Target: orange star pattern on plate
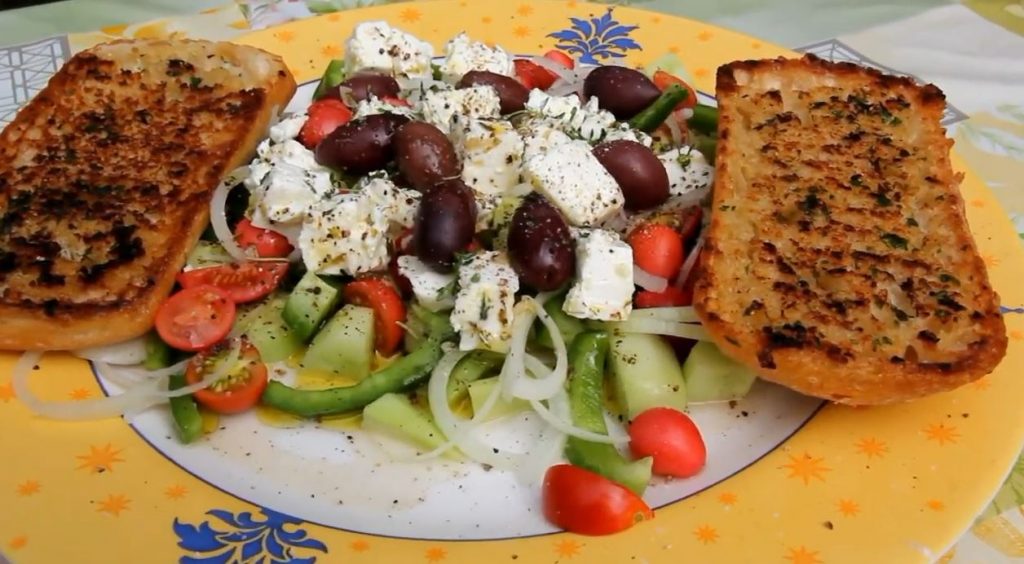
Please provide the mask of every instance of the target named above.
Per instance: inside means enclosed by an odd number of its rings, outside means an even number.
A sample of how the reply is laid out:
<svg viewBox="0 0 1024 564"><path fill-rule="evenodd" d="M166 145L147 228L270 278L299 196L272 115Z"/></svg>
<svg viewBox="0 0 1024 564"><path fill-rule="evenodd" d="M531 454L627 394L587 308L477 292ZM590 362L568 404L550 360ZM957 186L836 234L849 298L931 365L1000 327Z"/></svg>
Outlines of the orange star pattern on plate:
<svg viewBox="0 0 1024 564"><path fill-rule="evenodd" d="M738 497L735 493L731 492L722 492L718 497L718 501L724 505L728 506L732 506L738 501Z"/></svg>
<svg viewBox="0 0 1024 564"><path fill-rule="evenodd" d="M444 548L440 547L435 547L428 549L425 553L426 560L429 562L438 562L445 559L447 556L447 552Z"/></svg>
<svg viewBox="0 0 1024 564"><path fill-rule="evenodd" d="M960 436L959 431L953 426L942 423L932 424L925 428L923 431L928 440L936 441L940 446L949 443L956 443Z"/></svg>
<svg viewBox="0 0 1024 564"><path fill-rule="evenodd" d="M701 78L708 76L710 74L710 70L706 68L702 67L694 70L694 76Z"/></svg>
<svg viewBox="0 0 1024 564"><path fill-rule="evenodd" d="M801 545L800 547L790 548L785 558L787 560L793 564L822 564L822 561L818 557L818 551L811 551Z"/></svg>
<svg viewBox="0 0 1024 564"><path fill-rule="evenodd" d="M837 503L839 512L845 516L849 517L856 516L860 511L859 505L854 501L850 499L840 499Z"/></svg>
<svg viewBox="0 0 1024 564"><path fill-rule="evenodd" d="M945 508L945 504L941 500L935 499L931 499L926 502L926 506L930 509L936 511L943 511Z"/></svg>
<svg viewBox="0 0 1024 564"><path fill-rule="evenodd" d="M555 551L560 557L571 558L579 554L582 544L572 539L565 539L555 543Z"/></svg>
<svg viewBox="0 0 1024 564"><path fill-rule="evenodd" d="M174 500L179 500L183 498L187 495L188 491L185 487L179 484L175 484L165 489L164 493L167 498Z"/></svg>
<svg viewBox="0 0 1024 564"><path fill-rule="evenodd" d="M1020 340L1024 339L1024 332L1017 330L1011 330L1008 334L1011 340Z"/></svg>
<svg viewBox="0 0 1024 564"><path fill-rule="evenodd" d="M295 37L295 32L288 30L281 30L273 34L275 38L284 43L290 43Z"/></svg>
<svg viewBox="0 0 1024 564"><path fill-rule="evenodd" d="M709 525L705 524L697 527L693 532L698 541L706 545L716 542L719 536L715 528Z"/></svg>
<svg viewBox="0 0 1024 564"><path fill-rule="evenodd" d="M755 41L751 43L751 48L754 49L759 49L761 48L763 44L761 42Z"/></svg>
<svg viewBox="0 0 1024 564"><path fill-rule="evenodd" d="M330 58L339 58L342 54L342 50L339 46L332 44L326 45L321 48L321 52L325 57Z"/></svg>
<svg viewBox="0 0 1024 564"><path fill-rule="evenodd" d="M484 24L488 24L492 23L493 19L489 16L485 16L481 18L481 22Z"/></svg>
<svg viewBox="0 0 1024 564"><path fill-rule="evenodd" d="M521 16L528 16L533 13L534 9L531 5L527 4L521 4L517 9L517 13Z"/></svg>
<svg viewBox="0 0 1024 564"><path fill-rule="evenodd" d="M399 16L400 20L406 23L414 23L419 21L422 17L422 12L415 8L409 8L404 9L400 12Z"/></svg>
<svg viewBox="0 0 1024 564"><path fill-rule="evenodd" d="M16 397L11 383L4 384L0 384L0 401L6 403Z"/></svg>
<svg viewBox="0 0 1024 564"><path fill-rule="evenodd" d="M526 26L516 26L512 31L512 32L516 37L523 38L527 37L530 33L530 29Z"/></svg>
<svg viewBox="0 0 1024 564"><path fill-rule="evenodd" d="M662 22L662 18L659 16L652 16L650 19L651 23L655 24L659 24Z"/></svg>
<svg viewBox="0 0 1024 564"><path fill-rule="evenodd" d="M880 458L884 457L888 451L888 447L886 443L874 437L863 437L854 445L858 452L865 455L869 458L879 457Z"/></svg>
<svg viewBox="0 0 1024 564"><path fill-rule="evenodd" d="M981 257L986 266L990 268L995 268L1001 263L1001 259L992 254L982 254Z"/></svg>
<svg viewBox="0 0 1024 564"><path fill-rule="evenodd" d="M90 446L90 453L76 456L81 462L77 469L82 469L89 468L93 473L97 473L107 471L113 471L113 463L126 462L118 456L121 452L120 448L115 450L108 442L104 447L99 448L93 445Z"/></svg>
<svg viewBox="0 0 1024 564"><path fill-rule="evenodd" d="M790 462L782 466L790 471L788 478L798 478L802 479L805 485L809 484L812 478L825 482L823 474L832 470L824 465L824 458L816 458L805 452L802 456L789 455Z"/></svg>
<svg viewBox="0 0 1024 564"><path fill-rule="evenodd" d="M349 546L353 551L362 553L370 549L370 544L366 540L362 539L356 539L349 544Z"/></svg>
<svg viewBox="0 0 1024 564"><path fill-rule="evenodd" d="M99 502L98 512L108 513L116 517L119 516L122 511L127 511L130 500L125 496L121 494L110 494L107 498Z"/></svg>
<svg viewBox="0 0 1024 564"><path fill-rule="evenodd" d="M990 377L986 376L979 379L972 383L971 386L975 389L981 391L988 390L991 386L991 382Z"/></svg>
<svg viewBox="0 0 1024 564"><path fill-rule="evenodd" d="M986 204L984 200L980 199L974 199L970 201L970 204L975 207L981 208L985 207Z"/></svg>
<svg viewBox="0 0 1024 564"><path fill-rule="evenodd" d="M709 31L706 30L701 32L697 35L697 39L700 41L705 42L710 40L713 36L713 34Z"/></svg>
<svg viewBox="0 0 1024 564"><path fill-rule="evenodd" d="M574 9L578 6L578 2L575 0L568 0L566 4L567 8Z"/></svg>
<svg viewBox="0 0 1024 564"><path fill-rule="evenodd" d="M15 550L22 548L26 545L28 541L28 537L25 535L20 535L13 538L9 541L8 546L10 549Z"/></svg>
<svg viewBox="0 0 1024 564"><path fill-rule="evenodd" d="M91 392L85 388L77 388L69 392L69 397L74 400L83 400L91 396Z"/></svg>
<svg viewBox="0 0 1024 564"><path fill-rule="evenodd" d="M29 479L18 485L16 489L18 495L24 497L33 495L39 492L41 488L41 484L35 480Z"/></svg>

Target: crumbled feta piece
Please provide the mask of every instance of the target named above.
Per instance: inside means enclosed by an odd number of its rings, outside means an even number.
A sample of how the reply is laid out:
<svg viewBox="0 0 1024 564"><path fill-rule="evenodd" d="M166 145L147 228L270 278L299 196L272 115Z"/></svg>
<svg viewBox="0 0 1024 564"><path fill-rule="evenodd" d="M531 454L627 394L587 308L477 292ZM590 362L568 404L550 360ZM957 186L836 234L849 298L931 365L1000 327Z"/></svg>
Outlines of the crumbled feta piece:
<svg viewBox="0 0 1024 564"><path fill-rule="evenodd" d="M300 143L292 139L286 139L282 142L275 144L266 139L258 146L256 159L251 163L249 175L243 182L250 191L255 205L253 214L275 223L288 223L301 221L313 204L335 191L331 171L317 163L312 152Z"/></svg>
<svg viewBox="0 0 1024 564"><path fill-rule="evenodd" d="M377 114L387 113L406 116L410 118L414 118L414 112L410 107L391 104L376 97L371 95L369 99L362 100L358 102L353 117L355 119Z"/></svg>
<svg viewBox="0 0 1024 564"><path fill-rule="evenodd" d="M459 121L482 118L496 118L500 116L500 99L495 89L489 86L478 86L464 89L427 92L420 107L425 121L434 125L447 134L452 131L453 121Z"/></svg>
<svg viewBox="0 0 1024 564"><path fill-rule="evenodd" d="M452 142L462 161L462 180L480 196L495 196L504 193L519 183L520 170L524 146L524 141L509 121L504 120L460 119L453 127Z"/></svg>
<svg viewBox="0 0 1024 564"><path fill-rule="evenodd" d="M477 232L483 231L492 228L495 217L495 213L500 201L500 196L491 196L476 194L476 198L477 219L475 228Z"/></svg>
<svg viewBox="0 0 1024 564"><path fill-rule="evenodd" d="M404 255L399 257L397 261L400 274L408 279L418 303L429 310L434 312L452 308L454 304L454 289L456 277L455 273L439 273L429 267L418 258L411 255Z"/></svg>
<svg viewBox="0 0 1024 564"><path fill-rule="evenodd" d="M460 350L483 348L500 351L507 349L513 315L515 294L519 289L519 280L503 253L490 251L476 254L460 267L458 277L459 288L450 320L453 327L460 332Z"/></svg>
<svg viewBox="0 0 1024 564"><path fill-rule="evenodd" d="M681 147L673 149L662 154L658 157L664 165L670 182L670 194L674 196L682 196L695 191L706 191L710 186L713 180L714 169L699 151L691 147Z"/></svg>
<svg viewBox="0 0 1024 564"><path fill-rule="evenodd" d="M519 132L524 141L524 149L523 158L524 162L537 155L549 152L560 145L571 142L572 138L562 131L556 121L545 118L526 119L520 124Z"/></svg>
<svg viewBox="0 0 1024 564"><path fill-rule="evenodd" d="M444 60L440 65L440 71L444 80L450 83L457 83L468 71L487 71L511 77L515 71L512 57L500 47L496 46L492 48L481 42L473 41L463 32L448 41L445 47L446 54Z"/></svg>
<svg viewBox="0 0 1024 564"><path fill-rule="evenodd" d="M306 114L300 114L287 117L283 119L269 129L269 138L274 143L282 143L288 140L296 139L307 119Z"/></svg>
<svg viewBox="0 0 1024 564"><path fill-rule="evenodd" d="M630 127L628 123L620 123L613 127L607 130L607 133L602 140L604 142L619 140L627 140L637 142L649 148L653 146L653 138L649 135L640 130Z"/></svg>
<svg viewBox="0 0 1024 564"><path fill-rule="evenodd" d="M558 146L558 150L538 155L526 161L524 165L524 177L533 185L534 189L546 196L551 203L561 211L569 223L576 226L591 226L599 224L615 214L623 207L624 199L619 185L592 153L592 147L584 141L576 140Z"/></svg>
<svg viewBox="0 0 1024 564"><path fill-rule="evenodd" d="M576 95L562 96L552 96L538 89L533 89L530 93L526 106L527 110L536 115L541 115L558 121L564 131L591 142L601 141L616 122L614 115L607 111L599 108L597 97L591 97L586 104L581 104L580 100Z"/></svg>
<svg viewBox="0 0 1024 564"><path fill-rule="evenodd" d="M384 21L371 21L357 25L346 44L345 66L346 74L351 75L358 71L367 70L383 71L393 75L413 77L432 76L431 62L434 55L433 48L430 44L400 30L393 28Z"/></svg>
<svg viewBox="0 0 1024 564"><path fill-rule="evenodd" d="M583 230L573 230L576 240L576 280L566 296L562 310L571 316L584 319L609 320L625 320L632 310L633 280L633 256L631 247L616 234L601 229Z"/></svg>
<svg viewBox="0 0 1024 564"><path fill-rule="evenodd" d="M354 275L380 269L386 266L389 259L388 242L404 227L412 225L420 197L418 192L398 188L387 179L368 177L351 192L336 195L313 206L305 219L299 237L299 244L306 267L311 271L326 275L349 274Z"/></svg>

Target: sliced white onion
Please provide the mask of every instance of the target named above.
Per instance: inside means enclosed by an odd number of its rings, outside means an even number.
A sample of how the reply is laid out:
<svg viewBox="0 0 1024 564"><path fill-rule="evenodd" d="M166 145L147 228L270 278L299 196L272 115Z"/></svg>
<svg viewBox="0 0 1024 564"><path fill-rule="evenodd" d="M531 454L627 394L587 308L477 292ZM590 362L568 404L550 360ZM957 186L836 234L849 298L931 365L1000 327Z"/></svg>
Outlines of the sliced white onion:
<svg viewBox="0 0 1024 564"><path fill-rule="evenodd" d="M546 406L541 401L531 401L530 404L540 417L551 426L565 434L574 437L593 442L613 444L624 442L621 438L616 439L606 434L596 433L573 425L567 418L563 418L556 415ZM564 396L566 393L563 389L558 395ZM624 440L628 443L628 437Z"/></svg>
<svg viewBox="0 0 1024 564"><path fill-rule="evenodd" d="M191 359L191 357L164 368L153 370L148 370L131 367L120 367L116 369L108 366L104 363L98 362L94 362L104 378L114 380L108 377L109 374L120 374L126 376L130 376L132 381L166 378L174 374L180 373L184 371Z"/></svg>
<svg viewBox="0 0 1024 564"><path fill-rule="evenodd" d="M146 359L147 353L145 336L108 345L85 348L73 351L73 355L87 360L114 365L134 365L142 363Z"/></svg>
<svg viewBox="0 0 1024 564"><path fill-rule="evenodd" d="M664 121L670 133L673 145L678 147L684 144L684 135L680 124L675 115L672 114Z"/></svg>
<svg viewBox="0 0 1024 564"><path fill-rule="evenodd" d="M646 318L683 323L700 323L700 320L692 306L685 306L683 307L659 307L638 309L634 309L630 314L630 318Z"/></svg>
<svg viewBox="0 0 1024 564"><path fill-rule="evenodd" d="M683 288L686 284L695 266L706 238L706 229L703 229L690 253L685 260L682 266L678 277L675 284L677 288Z"/></svg>
<svg viewBox="0 0 1024 564"><path fill-rule="evenodd" d="M525 370L507 373L503 370L502 375L508 382L505 388L512 397L528 400L541 400L548 399L563 389L568 373L568 360L566 346L558 327L544 309L538 304L533 306L534 312L550 333L556 358L555 367L550 369L537 358L525 352L525 336L523 340L523 350L513 349L518 343L513 342L510 346L510 357L513 350L522 354ZM532 326L533 316L528 316L528 321ZM522 299L533 301L529 296ZM532 372L533 376L528 375Z"/></svg>
<svg viewBox="0 0 1024 564"><path fill-rule="evenodd" d="M639 266L634 264L633 271L633 278L634 284L646 290L658 293L665 291L669 283L668 279L650 273L643 269Z"/></svg>
<svg viewBox="0 0 1024 564"><path fill-rule="evenodd" d="M673 336L694 340L710 340L708 333L701 325L690 323L682 323L651 318L635 318L631 315L629 319L619 322L609 322L608 325L611 330L623 333L634 333Z"/></svg>
<svg viewBox="0 0 1024 564"><path fill-rule="evenodd" d="M536 303L527 297L514 305L513 314L513 320L510 330L511 337L509 343L509 349L499 375L499 383L503 396L506 400L516 397L513 393L519 385L517 382L528 377L526 373L525 360L527 340L536 316Z"/></svg>
<svg viewBox="0 0 1024 564"><path fill-rule="evenodd" d="M245 179L249 173L249 166L243 166L232 170L218 186L213 193L210 206L210 222L218 241L233 258L239 261L244 261L250 259L238 244L227 222L226 207L226 202L231 189Z"/></svg>

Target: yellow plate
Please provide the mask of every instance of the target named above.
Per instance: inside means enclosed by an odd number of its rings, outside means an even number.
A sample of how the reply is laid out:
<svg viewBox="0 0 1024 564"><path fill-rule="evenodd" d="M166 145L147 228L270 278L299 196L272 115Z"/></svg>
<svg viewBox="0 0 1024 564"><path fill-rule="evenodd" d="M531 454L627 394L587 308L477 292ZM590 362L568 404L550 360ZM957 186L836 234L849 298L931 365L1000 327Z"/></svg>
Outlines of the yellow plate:
<svg viewBox="0 0 1024 564"><path fill-rule="evenodd" d="M968 215L995 286L1007 307L1011 345L1004 363L994 374L957 391L904 405L866 409L827 406L785 443L741 472L697 494L659 510L656 519L615 536L597 538L563 534L494 541L407 540L347 532L291 518L233 497L172 463L121 420L63 424L32 417L13 395L9 377L16 355L0 355L0 551L16 562L161 562L246 554L271 563L276 553L305 562L510 562L589 561L616 562L911 562L937 559L971 523L1003 480L1024 437L1021 309L1024 258L1012 227L986 187L969 171L962 186ZM342 42L359 20L384 19L441 47L447 39L462 30L517 53L541 53L556 45L556 32L591 55L598 51L625 56L614 60L629 65L664 65L691 78L702 91L713 91L715 67L730 60L792 54L784 48L698 22L627 8L615 8L602 25L607 6L574 2L488 2L443 0L354 10L298 22L246 36L241 41L282 54L301 82L315 80L328 59L342 56ZM103 393L85 362L52 354L33 375L33 388L47 399L85 398ZM613 24L624 26L616 37L601 37ZM335 480L359 481L359 476L333 476Z"/></svg>

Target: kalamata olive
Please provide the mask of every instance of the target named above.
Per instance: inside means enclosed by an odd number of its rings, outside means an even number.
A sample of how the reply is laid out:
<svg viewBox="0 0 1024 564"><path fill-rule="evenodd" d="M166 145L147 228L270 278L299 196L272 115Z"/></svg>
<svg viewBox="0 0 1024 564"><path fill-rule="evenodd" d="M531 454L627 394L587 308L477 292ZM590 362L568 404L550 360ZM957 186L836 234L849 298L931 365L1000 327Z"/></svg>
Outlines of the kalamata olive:
<svg viewBox="0 0 1024 564"><path fill-rule="evenodd" d="M530 193L515 211L508 230L507 245L510 262L522 283L540 291L554 290L562 286L573 276L576 259L574 246L569 228L559 212L539 193Z"/></svg>
<svg viewBox="0 0 1024 564"><path fill-rule="evenodd" d="M393 138L396 130L409 120L405 117L393 114L374 114L362 118L353 120L337 128L320 142L316 147L314 153L316 161L322 165L352 174L364 174L384 168L394 155Z"/></svg>
<svg viewBox="0 0 1024 564"><path fill-rule="evenodd" d="M352 98L356 101L368 100L371 94L377 98L392 97L398 97L400 93L400 86L392 76L369 73L360 73L345 80L338 86L348 88ZM329 96L340 98L339 87L329 89Z"/></svg>
<svg viewBox="0 0 1024 564"><path fill-rule="evenodd" d="M487 71L468 71L455 86L459 89L477 86L491 86L496 90L500 100L500 111L503 115L523 110L529 96L529 90L514 78Z"/></svg>
<svg viewBox="0 0 1024 564"><path fill-rule="evenodd" d="M401 126L395 134L393 142L398 169L408 184L417 190L425 191L447 178L457 177L460 172L460 163L454 147L446 135L435 126L425 122L413 121Z"/></svg>
<svg viewBox="0 0 1024 564"><path fill-rule="evenodd" d="M588 74L584 81L584 94L587 99L596 95L600 107L609 111L620 120L630 119L651 104L661 94L654 82L640 71L620 66L600 66Z"/></svg>
<svg viewBox="0 0 1024 564"><path fill-rule="evenodd" d="M593 150L593 154L618 183L623 193L626 208L633 211L651 208L662 204L669 196L670 185L666 168L650 148L632 140L616 140L598 144Z"/></svg>
<svg viewBox="0 0 1024 564"><path fill-rule="evenodd" d="M467 249L473 240L476 221L476 207L471 190L459 179L450 179L434 186L425 192L420 202L413 233L416 256L426 264L437 271L444 272L450 271L455 262L456 254Z"/></svg>

